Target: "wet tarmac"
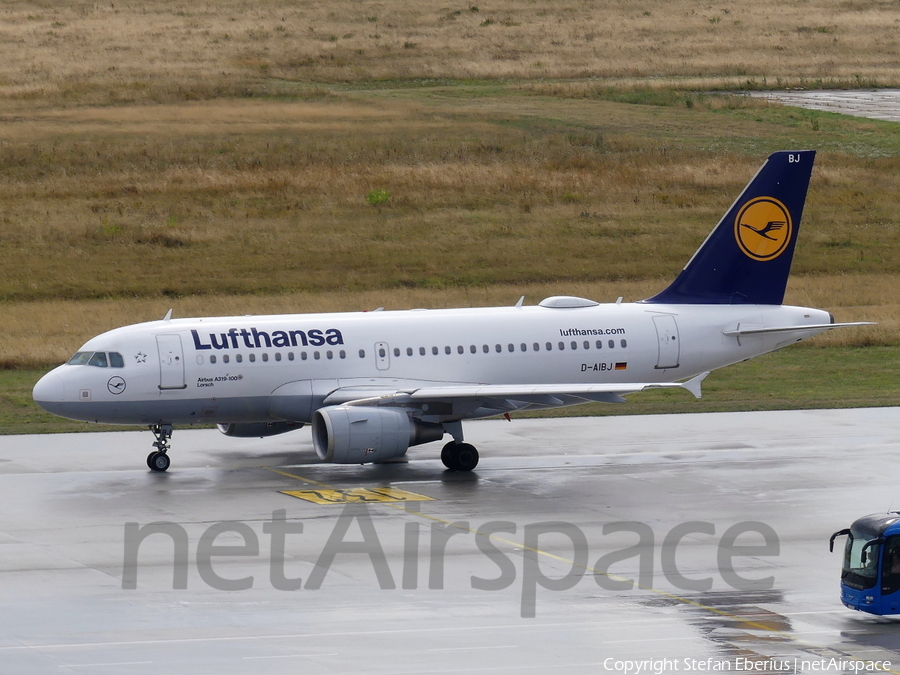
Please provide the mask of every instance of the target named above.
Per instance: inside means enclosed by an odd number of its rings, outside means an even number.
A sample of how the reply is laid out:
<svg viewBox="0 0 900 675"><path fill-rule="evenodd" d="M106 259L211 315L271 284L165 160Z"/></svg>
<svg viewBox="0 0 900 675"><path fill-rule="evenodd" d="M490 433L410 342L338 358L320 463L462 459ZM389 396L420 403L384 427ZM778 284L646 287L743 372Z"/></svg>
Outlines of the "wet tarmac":
<svg viewBox="0 0 900 675"><path fill-rule="evenodd" d="M828 554L828 537L861 515L899 508L900 408L499 421L467 423L467 440L481 449L482 461L471 475L444 470L436 444L412 448L407 463L359 466L322 465L315 458L307 429L268 439L232 439L210 431L175 430L170 472L154 474L143 463L153 437L148 432L0 437L0 673L414 673L563 672L570 674L722 671L764 673L856 672L876 660L900 672L900 621L851 612L839 603L840 553Z"/></svg>
<svg viewBox="0 0 900 675"><path fill-rule="evenodd" d="M749 95L778 101L783 104L817 110L891 121L900 122L900 90L886 90L832 90L810 91L778 91L754 92Z"/></svg>

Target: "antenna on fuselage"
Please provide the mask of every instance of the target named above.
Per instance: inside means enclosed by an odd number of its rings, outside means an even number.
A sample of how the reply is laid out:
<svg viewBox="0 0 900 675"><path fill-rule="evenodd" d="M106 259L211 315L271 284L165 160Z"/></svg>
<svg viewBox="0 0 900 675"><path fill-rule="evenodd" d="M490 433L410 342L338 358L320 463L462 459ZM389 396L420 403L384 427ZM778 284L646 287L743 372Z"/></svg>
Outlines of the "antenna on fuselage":
<svg viewBox="0 0 900 675"><path fill-rule="evenodd" d="M522 295L516 304L515 307L519 308L522 307L526 296Z"/></svg>
<svg viewBox="0 0 900 675"><path fill-rule="evenodd" d="M171 319L173 310L174 309L170 308L163 319L163 321L168 321Z"/></svg>

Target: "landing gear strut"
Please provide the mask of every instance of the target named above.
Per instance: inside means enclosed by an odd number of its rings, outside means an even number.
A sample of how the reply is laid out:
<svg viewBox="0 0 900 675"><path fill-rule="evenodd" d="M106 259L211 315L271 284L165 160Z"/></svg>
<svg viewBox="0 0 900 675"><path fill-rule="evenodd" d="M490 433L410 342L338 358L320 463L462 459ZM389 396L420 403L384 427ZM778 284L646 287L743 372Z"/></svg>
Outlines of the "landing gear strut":
<svg viewBox="0 0 900 675"><path fill-rule="evenodd" d="M157 424L149 426L156 440L152 445L157 449L149 454L147 458L147 464L150 469L155 472L164 472L170 467L170 459L167 454L169 447L169 441L173 432L173 427L169 424Z"/></svg>
<svg viewBox="0 0 900 675"><path fill-rule="evenodd" d="M470 444L461 442L451 441L444 446L441 453L441 460L448 469L458 471L471 471L477 466L479 459L479 454L476 448Z"/></svg>

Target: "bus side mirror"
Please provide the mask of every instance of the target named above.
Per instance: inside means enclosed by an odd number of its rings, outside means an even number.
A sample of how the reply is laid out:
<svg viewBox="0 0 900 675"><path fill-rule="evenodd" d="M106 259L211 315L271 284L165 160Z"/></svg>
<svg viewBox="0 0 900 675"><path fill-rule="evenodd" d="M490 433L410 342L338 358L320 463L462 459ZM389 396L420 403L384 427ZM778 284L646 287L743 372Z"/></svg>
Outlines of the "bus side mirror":
<svg viewBox="0 0 900 675"><path fill-rule="evenodd" d="M835 538L839 536L848 535L850 534L850 529L844 529L831 535L829 542L829 551L833 553L834 542Z"/></svg>

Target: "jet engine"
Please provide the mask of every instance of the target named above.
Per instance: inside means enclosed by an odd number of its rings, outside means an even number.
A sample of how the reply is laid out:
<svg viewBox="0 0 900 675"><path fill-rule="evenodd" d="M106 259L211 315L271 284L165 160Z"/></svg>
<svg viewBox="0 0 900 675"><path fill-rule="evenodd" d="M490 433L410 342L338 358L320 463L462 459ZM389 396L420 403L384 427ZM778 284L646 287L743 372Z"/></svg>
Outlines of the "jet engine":
<svg viewBox="0 0 900 675"><path fill-rule="evenodd" d="M410 446L440 440L445 432L442 425L422 422L413 418L403 409L360 406L332 406L319 409L313 414L312 425L313 443L317 454L322 461L344 464L379 462L402 456Z"/></svg>
<svg viewBox="0 0 900 675"><path fill-rule="evenodd" d="M271 422L249 423L240 423L218 424L217 427L222 434L231 437L246 438L259 437L259 438L277 435L302 428L304 426L302 422L275 421Z"/></svg>

